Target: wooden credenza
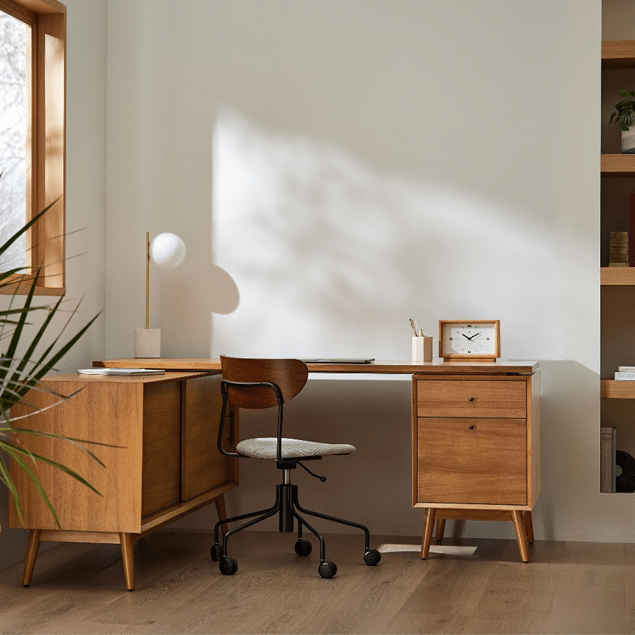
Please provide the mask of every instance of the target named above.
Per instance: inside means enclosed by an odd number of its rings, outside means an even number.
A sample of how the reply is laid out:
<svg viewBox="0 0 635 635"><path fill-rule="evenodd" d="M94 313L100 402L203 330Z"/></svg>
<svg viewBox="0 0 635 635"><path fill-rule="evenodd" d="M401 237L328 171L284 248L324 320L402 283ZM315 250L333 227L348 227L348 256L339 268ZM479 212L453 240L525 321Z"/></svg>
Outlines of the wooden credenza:
<svg viewBox="0 0 635 635"><path fill-rule="evenodd" d="M539 373L506 375L498 366L479 364L470 375L452 374L452 366L447 364L447 374L417 374L413 376L413 417L412 434L413 462L413 506L426 509L421 557L427 559L435 521L437 521L437 539L441 540L446 519L504 520L513 521L522 561L529 562L528 542L533 542L532 510L540 494L540 434Z"/></svg>
<svg viewBox="0 0 635 635"><path fill-rule="evenodd" d="M221 455L216 446L220 414L220 374L205 372L167 372L163 375L124 377L118 376L60 375L48 377L44 383L63 395L75 394L71 399L45 410L56 399L43 391L31 391L26 399L41 411L15 423L16 427L35 429L106 445L86 445L106 466L101 466L76 445L46 438L20 435L20 442L33 452L72 467L100 492L99 496L66 474L46 465L38 464L37 474L59 518L59 528L30 480L21 469L10 466L22 502L23 523L12 503L9 515L10 527L28 527L30 534L22 583L30 585L40 541L113 543L121 545L126 585L131 591L134 587L133 541L208 504L215 503L221 519L225 517L224 494L239 484L237 462ZM34 408L22 404L12 407L12 418L32 412Z"/></svg>

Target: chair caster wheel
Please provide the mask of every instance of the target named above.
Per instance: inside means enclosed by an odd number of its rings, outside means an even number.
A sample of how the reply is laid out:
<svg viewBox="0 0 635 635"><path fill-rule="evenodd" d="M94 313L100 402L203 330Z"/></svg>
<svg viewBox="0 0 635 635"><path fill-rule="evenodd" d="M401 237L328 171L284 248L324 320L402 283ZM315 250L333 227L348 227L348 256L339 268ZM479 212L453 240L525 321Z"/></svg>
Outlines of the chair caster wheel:
<svg viewBox="0 0 635 635"><path fill-rule="evenodd" d="M236 559L228 557L223 557L220 561L219 567L220 571L223 575L231 575L235 574L238 569L238 564Z"/></svg>
<svg viewBox="0 0 635 635"><path fill-rule="evenodd" d="M223 551L221 546L217 544L214 544L211 548L211 553L210 553L212 561L220 561L222 556Z"/></svg>
<svg viewBox="0 0 635 635"><path fill-rule="evenodd" d="M381 553L375 549L370 549L365 552L364 557L364 561L366 565L371 566L375 566L380 562L381 558Z"/></svg>
<svg viewBox="0 0 635 635"><path fill-rule="evenodd" d="M295 551L298 556L308 556L312 551L312 546L311 542L305 539L299 539L295 544Z"/></svg>
<svg viewBox="0 0 635 635"><path fill-rule="evenodd" d="M334 577L337 572L337 568L334 562L328 561L323 561L319 566L318 571L321 577L325 579L329 579Z"/></svg>

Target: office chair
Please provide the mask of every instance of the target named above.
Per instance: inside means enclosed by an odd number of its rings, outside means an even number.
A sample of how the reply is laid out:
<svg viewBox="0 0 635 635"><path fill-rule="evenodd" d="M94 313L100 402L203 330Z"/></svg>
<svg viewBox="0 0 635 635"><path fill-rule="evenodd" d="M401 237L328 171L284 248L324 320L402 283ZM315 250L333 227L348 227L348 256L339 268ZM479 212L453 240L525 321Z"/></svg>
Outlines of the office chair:
<svg viewBox="0 0 635 635"><path fill-rule="evenodd" d="M218 437L218 448L222 454L229 457L269 459L275 461L278 469L282 470L282 482L277 485L275 502L273 507L218 521L214 529L214 544L211 549L212 560L219 561L220 572L224 575L233 575L238 569L237 560L228 556L228 540L234 534L277 514L279 518L279 532L294 532L294 518L298 524L298 539L294 546L297 556L308 556L312 550L311 542L301 537L304 526L318 538L320 546L320 561L318 572L322 578L332 578L337 572L336 564L325 559L325 538L299 513L362 529L365 535L364 562L371 567L381 560L381 554L376 549L370 549L370 537L368 528L364 525L302 508L298 501L298 486L291 483L290 472L299 465L322 482L326 479L315 474L304 465L304 461L320 460L325 455L349 454L355 451L355 447L347 444L320 443L283 437L283 404L296 396L307 383L308 371L306 364L299 360L289 359L244 359L221 356L222 379L221 383L222 403L221 419ZM250 438L239 441L235 446L235 452L225 448L225 442L232 443L233 431L226 433L226 427L234 427L227 415L230 403L235 408L254 409L277 408L277 436L268 438ZM253 519L225 533L222 544L219 541L219 529L227 523L249 519Z"/></svg>

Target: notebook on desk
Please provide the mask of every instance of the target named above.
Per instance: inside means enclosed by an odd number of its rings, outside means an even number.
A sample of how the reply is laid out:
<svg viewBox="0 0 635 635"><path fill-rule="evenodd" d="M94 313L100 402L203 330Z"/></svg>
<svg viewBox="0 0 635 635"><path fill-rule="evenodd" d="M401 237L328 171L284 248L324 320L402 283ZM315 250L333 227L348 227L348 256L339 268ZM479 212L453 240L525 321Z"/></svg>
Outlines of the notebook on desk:
<svg viewBox="0 0 635 635"><path fill-rule="evenodd" d="M311 359L301 359L305 363L313 363L336 364L367 364L375 361L375 358L315 358Z"/></svg>
<svg viewBox="0 0 635 635"><path fill-rule="evenodd" d="M103 375L126 376L149 375L158 375L165 374L165 370L159 369L133 368L112 368L90 367L92 368L78 369L78 374L93 375Z"/></svg>

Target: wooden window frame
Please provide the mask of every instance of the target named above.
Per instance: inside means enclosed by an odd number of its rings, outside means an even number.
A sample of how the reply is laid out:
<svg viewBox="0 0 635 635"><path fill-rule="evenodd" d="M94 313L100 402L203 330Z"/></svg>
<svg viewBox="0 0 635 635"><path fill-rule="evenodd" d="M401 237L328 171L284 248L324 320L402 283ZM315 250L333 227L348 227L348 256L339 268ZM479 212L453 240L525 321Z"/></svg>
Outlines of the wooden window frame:
<svg viewBox="0 0 635 635"><path fill-rule="evenodd" d="M27 181L27 221L50 205L45 215L29 230L26 237L27 275L16 277L16 284L4 288L5 293L26 293L33 282L31 272L36 266L40 271L36 295L65 295L65 177L66 79L66 7L56 0L0 0L0 10L30 25L32 30L31 51L31 122L28 129L30 154Z"/></svg>

